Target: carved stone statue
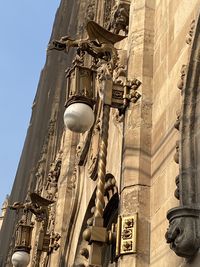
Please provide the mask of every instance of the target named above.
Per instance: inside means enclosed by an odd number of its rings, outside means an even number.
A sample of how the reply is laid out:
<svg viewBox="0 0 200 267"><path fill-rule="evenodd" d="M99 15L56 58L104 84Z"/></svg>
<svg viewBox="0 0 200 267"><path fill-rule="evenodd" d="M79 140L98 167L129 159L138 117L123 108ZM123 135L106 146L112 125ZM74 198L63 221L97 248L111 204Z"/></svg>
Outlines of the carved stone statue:
<svg viewBox="0 0 200 267"><path fill-rule="evenodd" d="M109 30L116 34L119 34L121 30L125 32L125 36L126 35L128 34L129 16L130 3L129 3L122 2L115 5L112 11L110 24L109 25L108 30Z"/></svg>
<svg viewBox="0 0 200 267"><path fill-rule="evenodd" d="M52 200L55 198L57 191L57 187L59 176L60 176L61 164L62 163L61 158L58 158L55 163L52 163L48 176L48 179L46 187L47 199Z"/></svg>
<svg viewBox="0 0 200 267"><path fill-rule="evenodd" d="M41 194L42 190L43 183L45 171L44 169L44 165L46 161L43 157L38 163L38 167L37 171L35 175L37 180L37 182L35 191L39 194Z"/></svg>

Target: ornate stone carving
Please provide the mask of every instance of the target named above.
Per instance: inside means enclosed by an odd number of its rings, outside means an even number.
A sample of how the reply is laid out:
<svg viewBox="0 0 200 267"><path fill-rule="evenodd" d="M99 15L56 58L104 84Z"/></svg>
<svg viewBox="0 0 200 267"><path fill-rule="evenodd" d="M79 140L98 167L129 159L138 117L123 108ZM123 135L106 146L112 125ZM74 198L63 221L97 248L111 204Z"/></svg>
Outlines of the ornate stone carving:
<svg viewBox="0 0 200 267"><path fill-rule="evenodd" d="M119 123L123 122L124 118L124 114L121 114L120 110L115 109L115 110L112 111L113 117L113 121L115 125L119 124Z"/></svg>
<svg viewBox="0 0 200 267"><path fill-rule="evenodd" d="M55 131L55 127L56 121L55 119L50 119L48 127L48 131L47 129L48 133L47 138L49 138L54 135Z"/></svg>
<svg viewBox="0 0 200 267"><path fill-rule="evenodd" d="M110 81L110 86L112 86L113 79L112 81L113 70L112 66L116 66L117 58L118 58L116 54L115 56L112 61L113 62L105 62L101 63L97 70L97 88L98 94L100 98L103 102L105 102L108 94L109 93L111 94L112 92L112 90L108 90L108 88L105 88L105 84L109 84L104 81ZM110 91L111 91L111 92L107 92ZM111 104L110 102L109 104Z"/></svg>
<svg viewBox="0 0 200 267"><path fill-rule="evenodd" d="M129 19L130 1L126 0L119 0L113 8L111 14L111 19L108 26L108 30L112 31L113 33L118 34L122 31L127 35L128 33Z"/></svg>
<svg viewBox="0 0 200 267"><path fill-rule="evenodd" d="M127 72L127 67L123 66L125 65L118 64L118 66L114 69L113 76L113 82L117 84L124 84L126 82Z"/></svg>
<svg viewBox="0 0 200 267"><path fill-rule="evenodd" d="M67 188L70 190L71 190L76 188L76 184L79 173L79 168L77 165L74 169L73 173L72 173L71 177L69 177Z"/></svg>
<svg viewBox="0 0 200 267"><path fill-rule="evenodd" d="M52 200L54 200L56 197L56 195L58 188L57 188L59 176L60 176L60 172L61 168L62 160L61 158L62 152L59 152L59 155L57 159L51 165L50 170L48 174L48 177L46 186L45 190L46 194L46 198Z"/></svg>
<svg viewBox="0 0 200 267"><path fill-rule="evenodd" d="M179 175L176 182L177 182L178 188L176 191L176 197L180 199L180 206L172 209L168 211L167 217L169 221L169 227L166 234L166 238L172 250L179 256L192 259L200 247L200 190L199 179L200 149L199 143L200 137L199 133L200 117L199 108L200 110L200 101L199 103L200 94L199 90L200 86L199 74L200 66L200 18L199 16L197 24L190 55L187 73L184 73L185 79L185 85L181 84L183 99L182 112L180 121L180 125L178 128L180 131L179 156Z"/></svg>
<svg viewBox="0 0 200 267"><path fill-rule="evenodd" d="M80 254L86 258L87 260L89 257L89 252L87 248L83 248L80 250Z"/></svg>
<svg viewBox="0 0 200 267"><path fill-rule="evenodd" d="M15 232L14 232L11 238L11 240L9 246L8 254L4 263L6 267L7 266L11 266L11 259L14 252L15 237Z"/></svg>
<svg viewBox="0 0 200 267"><path fill-rule="evenodd" d="M104 9L104 17L103 22L104 20L104 26L105 28L109 28L111 15L113 7L115 6L115 0L107 0L106 2L105 0Z"/></svg>
<svg viewBox="0 0 200 267"><path fill-rule="evenodd" d="M174 193L174 195L179 201L180 197L180 191L179 184L180 186L179 181L180 183L179 179L179 175L178 175L175 180L175 182L177 187Z"/></svg>
<svg viewBox="0 0 200 267"><path fill-rule="evenodd" d="M35 176L37 180L35 191L36 193L40 194L42 193L44 178L45 173L45 169L46 161L45 154L43 154L41 159L38 161L38 165L37 170L35 174Z"/></svg>
<svg viewBox="0 0 200 267"><path fill-rule="evenodd" d="M186 73L187 66L186 65L182 65L181 70L181 76L179 81L178 82L177 87L181 90L182 90L184 85L184 81Z"/></svg>
<svg viewBox="0 0 200 267"><path fill-rule="evenodd" d="M4 218L7 211L9 200L9 195L6 195L6 197L2 205L1 212L2 210L2 214L0 216L0 220L4 220L2 219ZM1 231L1 226L0 229Z"/></svg>
<svg viewBox="0 0 200 267"><path fill-rule="evenodd" d="M51 118L49 121L48 127L47 129L47 133L42 147L40 155L40 158L37 164L36 169L35 175L36 181L35 192L41 195L45 185L47 181L45 179L45 175L47 159L47 155L49 143L50 138L51 138L53 135L54 137L56 120ZM55 118L56 114L54 114L54 116Z"/></svg>
<svg viewBox="0 0 200 267"><path fill-rule="evenodd" d="M176 147L175 145L176 151L176 152L174 156L174 160L178 165L179 161L179 141L180 140L176 141Z"/></svg>
<svg viewBox="0 0 200 267"><path fill-rule="evenodd" d="M137 90L141 84L141 83L138 79L134 78L133 80L128 80L127 77L127 70L124 65L120 64L118 64L118 66L114 69L113 76L113 101L113 105L116 105L120 98L121 99L123 100L123 104L122 104L118 106L118 111L116 112L115 110L116 115L115 118L115 122L119 122L123 121L124 113L125 109L128 107L130 102L135 103L136 103L141 96L141 95ZM121 91L120 92L119 87L121 87Z"/></svg>
<svg viewBox="0 0 200 267"><path fill-rule="evenodd" d="M193 36L194 35L195 25L195 20L192 20L190 27L190 29L187 35L186 39L186 43L190 45L191 45Z"/></svg>
<svg viewBox="0 0 200 267"><path fill-rule="evenodd" d="M94 127L93 134L91 140L90 146L88 154L88 173L90 177L92 180L96 180L97 176L97 170L98 160L99 150L100 132L101 122L100 118L98 118L96 123Z"/></svg>
<svg viewBox="0 0 200 267"><path fill-rule="evenodd" d="M87 23L88 21L92 21L95 20L96 14L96 1L94 0L89 0L85 8L85 5L84 8L84 12L85 10L84 15L85 15L84 19L84 22L81 22L81 25L79 25L79 31L78 29L79 34L83 34L84 31Z"/></svg>
<svg viewBox="0 0 200 267"><path fill-rule="evenodd" d="M176 121L174 125L174 128L178 130L179 132L180 123L181 111L179 111L181 110L177 111L177 117Z"/></svg>
<svg viewBox="0 0 200 267"><path fill-rule="evenodd" d="M81 153L83 149L84 142L82 139L77 146L76 151L76 155L77 161L79 161Z"/></svg>
<svg viewBox="0 0 200 267"><path fill-rule="evenodd" d="M200 209L197 209L189 207L182 207L178 208L171 209L167 216L170 222L169 227L167 231L166 236L167 243L170 243L170 248L179 256L189 258L194 255L197 252L200 245L200 236L198 231L199 229L199 221Z"/></svg>
<svg viewBox="0 0 200 267"><path fill-rule="evenodd" d="M91 0L87 7L86 12L86 18L87 22L93 20L94 20L95 16L95 1L93 0L92 2Z"/></svg>

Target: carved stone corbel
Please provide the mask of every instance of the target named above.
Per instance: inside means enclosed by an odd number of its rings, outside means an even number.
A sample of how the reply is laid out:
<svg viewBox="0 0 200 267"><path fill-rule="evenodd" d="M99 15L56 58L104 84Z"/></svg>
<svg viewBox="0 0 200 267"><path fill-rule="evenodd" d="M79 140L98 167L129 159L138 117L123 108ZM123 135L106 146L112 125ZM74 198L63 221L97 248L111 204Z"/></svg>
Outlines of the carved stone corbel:
<svg viewBox="0 0 200 267"><path fill-rule="evenodd" d="M199 208L195 208L184 206L182 207L178 207L173 209L168 212L167 217L170 223L169 227L166 234L167 243L170 243L170 248L175 251L175 253L179 256L187 258L193 256L198 250L200 246L200 235L199 222L200 210Z"/></svg>
<svg viewBox="0 0 200 267"><path fill-rule="evenodd" d="M177 182L178 184L178 197L180 200L180 206L172 209L168 211L167 216L169 223L169 227L166 234L167 243L170 243L170 247L179 257L192 258L196 253L200 247L200 184L199 180L200 174L200 131L199 133L200 126L200 90L199 92L200 84L199 76L200 72L200 18L198 18L189 61L184 85L182 89L183 95L183 103L179 129L180 131L179 156L179 174Z"/></svg>

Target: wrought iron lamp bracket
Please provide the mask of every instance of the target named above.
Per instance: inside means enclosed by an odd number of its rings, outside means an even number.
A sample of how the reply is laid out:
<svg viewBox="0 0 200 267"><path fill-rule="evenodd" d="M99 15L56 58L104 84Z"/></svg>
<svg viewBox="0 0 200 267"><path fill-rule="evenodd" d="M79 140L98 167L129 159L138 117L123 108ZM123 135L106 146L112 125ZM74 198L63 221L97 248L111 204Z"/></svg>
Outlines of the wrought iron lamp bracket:
<svg viewBox="0 0 200 267"><path fill-rule="evenodd" d="M15 237L16 235L15 242L15 247L14 251L24 251L28 253L30 252L31 248L31 237L34 224L30 219L30 212L26 211L27 212L24 212L21 218L17 224L16 226Z"/></svg>
<svg viewBox="0 0 200 267"><path fill-rule="evenodd" d="M97 91L102 101L102 123L100 137L100 141L97 172L98 178L96 193L95 208L93 221L93 225L86 229L83 234L83 238L91 244L91 250L89 260L89 266L102 266L102 260L101 249L103 245L110 242L114 242L115 235L112 231L108 232L104 225L103 215L105 204L104 198L105 188L105 183L107 156L109 126L110 108L118 108L120 115L124 113L130 102L135 103L141 96L137 90L141 83L139 80L135 79L131 81L127 80L127 74L119 66L119 56L114 44L126 38L126 36L121 36L108 31L93 21L89 21L86 28L88 35L88 39L82 40L74 40L67 36L63 37L59 40L53 40L49 46L49 50L54 49L67 52L70 47L77 47L77 54L73 63L74 65L72 69L68 71L68 98L66 106L70 105L74 102L82 102L92 107L94 106L88 101L95 101L95 96ZM85 52L93 57L95 65L90 69L83 66ZM132 244L133 240L129 240L125 242L129 245L128 252L132 252ZM124 8L122 11L125 12Z"/></svg>
<svg viewBox="0 0 200 267"><path fill-rule="evenodd" d="M35 215L37 221L42 222L43 233L40 238L39 243L41 243L41 250L42 250L46 235L48 220L48 206L55 202L50 200L46 199L35 193L30 193L30 195L31 201L28 201L24 203L22 202L15 202L11 205L8 207L12 210L17 210L15 211L23 210L23 214L17 225L16 234L15 245L15 249L16 251L23 250L23 251L30 252L31 246L30 247L31 242L31 238L33 226L34 224L31 220L31 214Z"/></svg>

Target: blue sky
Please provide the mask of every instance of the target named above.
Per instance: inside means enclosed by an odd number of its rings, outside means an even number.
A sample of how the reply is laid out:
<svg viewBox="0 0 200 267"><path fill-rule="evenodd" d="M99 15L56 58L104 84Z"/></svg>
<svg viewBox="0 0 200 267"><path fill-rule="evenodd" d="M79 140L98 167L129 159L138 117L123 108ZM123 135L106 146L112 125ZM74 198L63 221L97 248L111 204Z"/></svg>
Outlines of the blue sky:
<svg viewBox="0 0 200 267"><path fill-rule="evenodd" d="M0 0L0 90L0 179L0 207L6 195L10 193L22 150L31 113L31 108L38 84L40 72L44 65L46 56L46 49L50 36L56 11L61 0Z"/></svg>

